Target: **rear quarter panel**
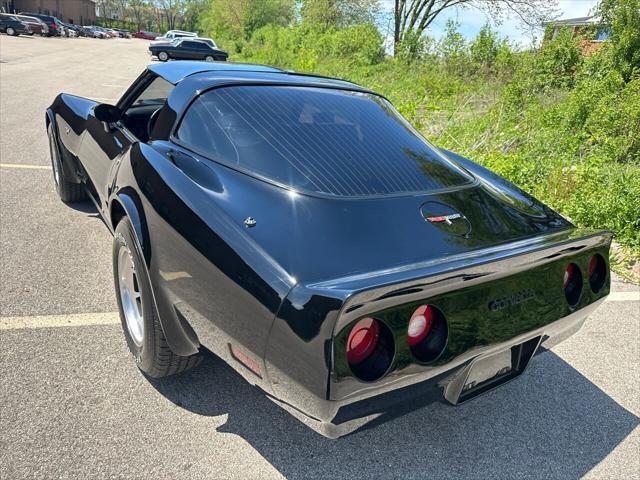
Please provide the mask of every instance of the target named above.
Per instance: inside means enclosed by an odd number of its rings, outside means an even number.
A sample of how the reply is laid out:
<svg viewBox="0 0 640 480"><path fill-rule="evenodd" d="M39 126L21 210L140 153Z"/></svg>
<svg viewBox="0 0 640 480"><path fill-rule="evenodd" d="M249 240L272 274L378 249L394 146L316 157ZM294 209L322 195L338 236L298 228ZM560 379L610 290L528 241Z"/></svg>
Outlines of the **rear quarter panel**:
<svg viewBox="0 0 640 480"><path fill-rule="evenodd" d="M149 241L144 253L160 316L166 333L176 326L197 336L199 342L226 360L252 383L256 383L269 390L264 371L263 358L267 340L275 314L292 285L290 280L251 239L237 222L232 220L219 206L220 196L224 196L224 187L202 188L166 157L147 145L136 143L124 157L118 173L115 190L133 189L137 193L149 233ZM232 358L230 349L231 345L240 346L244 353L262 366L262 378L253 375ZM194 352L177 351L182 355Z"/></svg>

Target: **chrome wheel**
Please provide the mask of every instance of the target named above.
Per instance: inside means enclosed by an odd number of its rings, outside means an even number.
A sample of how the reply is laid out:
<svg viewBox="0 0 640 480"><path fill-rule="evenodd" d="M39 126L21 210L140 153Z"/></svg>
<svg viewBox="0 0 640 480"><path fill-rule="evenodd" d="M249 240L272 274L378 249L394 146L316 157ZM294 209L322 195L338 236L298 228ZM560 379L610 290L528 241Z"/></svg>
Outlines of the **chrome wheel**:
<svg viewBox="0 0 640 480"><path fill-rule="evenodd" d="M7 35L12 36L16 35L15 34L15 30L13 28L9 27L6 30Z"/></svg>
<svg viewBox="0 0 640 480"><path fill-rule="evenodd" d="M205 59L205 61L209 62L213 62L214 60L215 59L211 56L207 56Z"/></svg>
<svg viewBox="0 0 640 480"><path fill-rule="evenodd" d="M60 180L60 165L57 152L57 148L55 144L51 130L49 130L49 138L50 152L52 165L55 184L59 186Z"/></svg>
<svg viewBox="0 0 640 480"><path fill-rule="evenodd" d="M159 60L163 61L163 62L168 60L168 54L165 52L160 52L158 56Z"/></svg>
<svg viewBox="0 0 640 480"><path fill-rule="evenodd" d="M142 302L140 290L140 284L131 253L127 247L121 246L118 255L118 278L119 292L126 325L129 333L134 342L137 346L141 346L143 341L144 333L144 324Z"/></svg>

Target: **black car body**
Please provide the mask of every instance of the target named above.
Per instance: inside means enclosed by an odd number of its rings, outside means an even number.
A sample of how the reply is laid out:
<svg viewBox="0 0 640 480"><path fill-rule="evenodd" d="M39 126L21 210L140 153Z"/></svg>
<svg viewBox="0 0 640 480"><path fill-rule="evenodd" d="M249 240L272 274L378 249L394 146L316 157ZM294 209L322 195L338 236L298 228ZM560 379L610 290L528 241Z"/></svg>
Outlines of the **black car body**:
<svg viewBox="0 0 640 480"><path fill-rule="evenodd" d="M519 376L533 356L575 333L609 292L608 254L611 234L580 229L509 182L465 158L429 145L381 96L349 82L252 65L176 62L149 66L114 107L64 93L58 96L46 113L56 184L63 200L79 200L87 192L114 235L114 274L125 337L141 369L154 376L174 373L194 365L204 345L280 405L329 437L341 436L386 413L445 399L456 405ZM150 350L159 346L172 359L159 366L148 362ZM147 345L147 334L161 335L155 344ZM142 335L134 326L134 318L141 318ZM130 298L146 298L142 308Z"/></svg>
<svg viewBox="0 0 640 480"><path fill-rule="evenodd" d="M16 16L8 14L0 14L0 32L2 32L12 36L16 36L22 34L29 35L33 35L33 32L27 23L20 21Z"/></svg>
<svg viewBox="0 0 640 480"><path fill-rule="evenodd" d="M53 16L43 14L27 12L21 12L21 15L24 15L37 18L43 21L47 25L48 29L47 36L59 36L63 35L64 28L62 23L60 20Z"/></svg>
<svg viewBox="0 0 640 480"><path fill-rule="evenodd" d="M227 61L228 56L227 52L216 48L211 47L208 43L194 39L186 38L179 38L169 43L164 43L150 44L149 51L152 56L156 56L160 61L166 61L170 59L185 60Z"/></svg>

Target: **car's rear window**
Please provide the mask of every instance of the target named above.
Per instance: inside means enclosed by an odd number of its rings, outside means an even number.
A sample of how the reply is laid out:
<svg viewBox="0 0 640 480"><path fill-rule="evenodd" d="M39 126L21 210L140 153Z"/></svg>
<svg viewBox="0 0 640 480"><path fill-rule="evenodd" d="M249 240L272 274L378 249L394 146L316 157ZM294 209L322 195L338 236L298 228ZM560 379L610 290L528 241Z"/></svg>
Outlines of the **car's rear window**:
<svg viewBox="0 0 640 480"><path fill-rule="evenodd" d="M352 196L392 194L432 191L460 186L474 181L468 173L448 161L417 134L386 100L373 94L327 88L288 86L231 86L211 90L198 97L188 109L177 131L180 142L196 152L222 163L254 173L293 188L331 195Z"/></svg>

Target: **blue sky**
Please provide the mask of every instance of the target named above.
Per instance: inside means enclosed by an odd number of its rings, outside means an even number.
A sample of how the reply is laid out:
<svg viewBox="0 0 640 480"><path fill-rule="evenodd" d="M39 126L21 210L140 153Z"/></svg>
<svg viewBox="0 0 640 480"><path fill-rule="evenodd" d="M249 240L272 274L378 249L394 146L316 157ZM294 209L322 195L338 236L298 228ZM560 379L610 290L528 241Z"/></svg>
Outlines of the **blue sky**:
<svg viewBox="0 0 640 480"><path fill-rule="evenodd" d="M484 14L474 9L464 9L454 7L443 12L433 23L427 34L433 37L438 38L442 36L446 22L451 18L457 19L461 23L460 32L469 39L473 38L488 19ZM532 45L532 36L515 17L506 17L500 25L493 25L493 28L499 32L500 36L505 37L513 43L526 47ZM558 0L557 9L560 14L560 18L570 18L587 16L592 8L597 4L599 0ZM393 9L394 0L382 0L383 9L391 13ZM542 29L536 34L541 37Z"/></svg>

